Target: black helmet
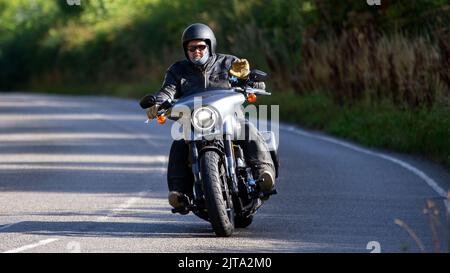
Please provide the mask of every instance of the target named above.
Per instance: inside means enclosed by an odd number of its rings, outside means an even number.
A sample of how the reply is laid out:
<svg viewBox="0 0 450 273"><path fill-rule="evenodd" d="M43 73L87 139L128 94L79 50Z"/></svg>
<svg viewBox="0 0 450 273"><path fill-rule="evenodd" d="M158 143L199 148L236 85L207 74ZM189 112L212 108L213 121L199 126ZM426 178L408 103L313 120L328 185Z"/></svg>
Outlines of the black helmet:
<svg viewBox="0 0 450 273"><path fill-rule="evenodd" d="M187 59L189 59L186 49L187 43L192 40L203 40L208 44L211 55L215 53L216 45L216 39L214 34L212 30L207 25L199 23L194 23L196 24L192 24L185 29L182 35L182 43L184 52Z"/></svg>

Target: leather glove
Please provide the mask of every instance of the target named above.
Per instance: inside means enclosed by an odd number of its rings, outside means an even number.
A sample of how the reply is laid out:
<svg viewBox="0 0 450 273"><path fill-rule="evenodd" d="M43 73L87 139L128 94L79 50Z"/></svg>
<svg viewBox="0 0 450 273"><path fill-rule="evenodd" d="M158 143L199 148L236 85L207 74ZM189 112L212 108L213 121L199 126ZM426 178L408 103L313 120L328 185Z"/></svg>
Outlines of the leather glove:
<svg viewBox="0 0 450 273"><path fill-rule="evenodd" d="M234 76L239 79L247 79L248 76L250 72L250 67L249 62L245 59L239 59L235 61L234 61L229 72L232 76Z"/></svg>
<svg viewBox="0 0 450 273"><path fill-rule="evenodd" d="M157 112L160 105L158 104L157 104L153 105L153 106L146 109L147 116L149 119L153 119L157 118Z"/></svg>
<svg viewBox="0 0 450 273"><path fill-rule="evenodd" d="M150 107L156 103L156 97L153 95L145 95L140 101L140 103L139 103L142 109L145 109Z"/></svg>

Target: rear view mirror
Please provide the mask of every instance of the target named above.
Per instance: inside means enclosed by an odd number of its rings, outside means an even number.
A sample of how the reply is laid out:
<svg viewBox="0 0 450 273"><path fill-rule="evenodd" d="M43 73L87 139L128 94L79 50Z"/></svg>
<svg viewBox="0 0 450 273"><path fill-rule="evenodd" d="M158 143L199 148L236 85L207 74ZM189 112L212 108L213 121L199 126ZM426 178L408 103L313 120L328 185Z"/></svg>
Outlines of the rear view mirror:
<svg viewBox="0 0 450 273"><path fill-rule="evenodd" d="M254 69L252 69L249 76L249 80L254 82L258 82L265 81L263 80L267 77L267 73L264 72L260 70Z"/></svg>

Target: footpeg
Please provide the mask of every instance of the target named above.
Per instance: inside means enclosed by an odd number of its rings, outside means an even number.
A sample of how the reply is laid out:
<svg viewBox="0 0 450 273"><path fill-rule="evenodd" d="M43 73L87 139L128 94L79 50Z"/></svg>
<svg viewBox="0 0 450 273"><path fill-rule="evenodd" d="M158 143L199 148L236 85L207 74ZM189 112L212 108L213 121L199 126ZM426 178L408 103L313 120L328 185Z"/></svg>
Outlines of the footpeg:
<svg viewBox="0 0 450 273"><path fill-rule="evenodd" d="M170 211L175 214L175 213L179 213L183 215L185 215L189 213L191 211L189 210L191 209L187 208L181 207L183 208L174 208Z"/></svg>

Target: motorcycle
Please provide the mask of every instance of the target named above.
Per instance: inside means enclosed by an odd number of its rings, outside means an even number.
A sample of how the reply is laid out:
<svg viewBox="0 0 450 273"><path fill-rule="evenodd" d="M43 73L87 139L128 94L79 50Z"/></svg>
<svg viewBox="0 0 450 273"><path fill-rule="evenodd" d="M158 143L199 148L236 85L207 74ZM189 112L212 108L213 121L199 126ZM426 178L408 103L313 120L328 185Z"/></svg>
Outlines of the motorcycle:
<svg viewBox="0 0 450 273"><path fill-rule="evenodd" d="M231 236L235 228L244 228L250 225L256 212L267 197L277 193L276 188L269 192L261 192L257 186L258 182L254 178L250 168L246 163L245 156L242 149L234 140L240 134L243 127L240 123L244 120L243 105L245 101L254 102L257 95L272 95L264 90L250 87L252 82L263 81L268 74L254 68L246 80L241 80L234 77L230 77L231 89L204 91L175 100L169 100L160 105L157 111L157 123L164 124L167 118L178 122L179 128L182 132L182 137L189 146L189 161L194 177L194 187L192 200L185 196L185 202L189 204L186 209L172 209L173 213L185 214L191 211L197 216L210 222L216 235L220 237L226 237ZM266 142L275 166L276 176L278 176L278 160L275 136L272 131L260 131ZM149 97L141 108L147 108L155 104L154 97ZM197 101L201 97L201 104Z"/></svg>

